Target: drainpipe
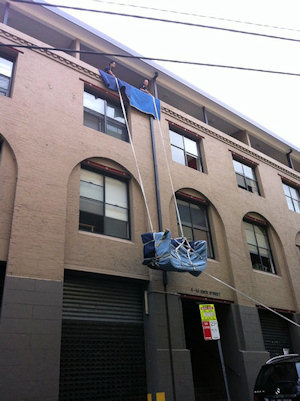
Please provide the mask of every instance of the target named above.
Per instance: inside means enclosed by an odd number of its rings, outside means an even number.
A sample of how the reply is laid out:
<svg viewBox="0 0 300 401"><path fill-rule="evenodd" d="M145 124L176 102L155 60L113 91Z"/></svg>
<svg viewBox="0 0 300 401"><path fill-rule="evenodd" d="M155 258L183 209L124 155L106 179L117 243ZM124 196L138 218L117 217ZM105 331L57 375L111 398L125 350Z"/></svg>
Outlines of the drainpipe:
<svg viewBox="0 0 300 401"><path fill-rule="evenodd" d="M172 382L173 400L176 401L175 379L174 370L174 365L172 351L171 333L170 326L169 307L168 303L167 286L168 280L166 270L163 273L163 281L164 289L165 305L167 325L168 344L169 352L170 366ZM155 182L156 198L158 218L158 223L159 231L161 232L163 231L162 216L161 209L160 194L158 174L157 158L156 153L155 139L154 135L153 122L154 118L150 115L150 126L152 147L152 151L154 168ZM156 80L158 76L158 72L155 72L153 79L154 96L158 99L158 93Z"/></svg>
<svg viewBox="0 0 300 401"><path fill-rule="evenodd" d="M202 108L203 112L204 122L208 125L209 124L207 115L206 110L207 109L203 106Z"/></svg>
<svg viewBox="0 0 300 401"><path fill-rule="evenodd" d="M5 6L3 17L3 24L7 25L8 19L9 7L9 3L7 2L6 1Z"/></svg>
<svg viewBox="0 0 300 401"><path fill-rule="evenodd" d="M289 149L291 150L286 154L288 162L290 168L294 169L293 161L292 160L290 155L293 151L293 149Z"/></svg>
<svg viewBox="0 0 300 401"><path fill-rule="evenodd" d="M150 115L150 126L151 136L152 150L154 169L155 181L156 199L158 218L158 227L160 232L163 231L162 218L161 210L160 193L159 185L158 172L156 149L154 133L153 122L154 118ZM157 87L156 80L158 76L157 72L156 71L153 79L154 93L155 97L159 97L157 95Z"/></svg>

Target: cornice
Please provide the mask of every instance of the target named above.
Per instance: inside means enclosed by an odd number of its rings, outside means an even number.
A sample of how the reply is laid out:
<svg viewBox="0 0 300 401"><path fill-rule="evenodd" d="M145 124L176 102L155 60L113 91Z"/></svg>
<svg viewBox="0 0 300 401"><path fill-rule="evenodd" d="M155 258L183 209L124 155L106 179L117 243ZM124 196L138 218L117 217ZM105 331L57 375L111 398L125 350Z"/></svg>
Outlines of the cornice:
<svg viewBox="0 0 300 401"><path fill-rule="evenodd" d="M283 173L292 177L298 181L300 180L300 176L292 172L260 155L249 149L244 147L241 145L236 143L222 135L205 127L198 123L188 118L183 116L164 106L161 106L161 112L181 122L186 124L195 129L220 141L239 151L268 165Z"/></svg>

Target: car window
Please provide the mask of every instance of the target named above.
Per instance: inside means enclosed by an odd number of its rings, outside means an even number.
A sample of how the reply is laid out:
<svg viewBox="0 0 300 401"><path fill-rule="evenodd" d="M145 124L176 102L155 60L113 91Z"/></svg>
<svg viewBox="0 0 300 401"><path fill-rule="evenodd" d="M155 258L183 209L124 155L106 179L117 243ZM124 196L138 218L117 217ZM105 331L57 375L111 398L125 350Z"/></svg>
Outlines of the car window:
<svg viewBox="0 0 300 401"><path fill-rule="evenodd" d="M258 376L256 384L256 388L263 388L267 391L280 383L284 383L297 382L298 377L296 367L295 363L291 362L292 363L282 363L275 365L268 365L263 367Z"/></svg>

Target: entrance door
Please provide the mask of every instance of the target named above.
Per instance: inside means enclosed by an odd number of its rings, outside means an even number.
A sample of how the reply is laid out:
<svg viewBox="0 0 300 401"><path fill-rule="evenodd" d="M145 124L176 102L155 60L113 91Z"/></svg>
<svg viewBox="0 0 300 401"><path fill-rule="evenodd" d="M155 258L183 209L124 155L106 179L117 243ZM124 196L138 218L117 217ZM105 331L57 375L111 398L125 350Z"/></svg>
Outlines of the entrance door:
<svg viewBox="0 0 300 401"><path fill-rule="evenodd" d="M143 288L132 281L126 280L110 280L97 275L68 273L65 275L64 288L61 350L60 393L60 401L138 401L146 399L145 353L144 346L143 311Z"/></svg>
<svg viewBox="0 0 300 401"><path fill-rule="evenodd" d="M182 299L183 313L185 330L186 344L187 349L189 349L191 354L191 358L196 401L227 401L221 364L218 349L217 341L205 341L203 335L202 326L198 304L194 300ZM215 304L217 316L221 313L221 308L227 306Z"/></svg>

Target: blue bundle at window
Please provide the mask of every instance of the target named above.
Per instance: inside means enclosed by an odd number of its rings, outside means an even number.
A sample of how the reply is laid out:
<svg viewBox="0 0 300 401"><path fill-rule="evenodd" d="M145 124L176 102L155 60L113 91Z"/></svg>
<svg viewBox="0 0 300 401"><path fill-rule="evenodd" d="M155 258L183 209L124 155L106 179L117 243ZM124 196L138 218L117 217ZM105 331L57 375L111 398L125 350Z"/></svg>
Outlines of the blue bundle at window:
<svg viewBox="0 0 300 401"><path fill-rule="evenodd" d="M165 232L152 233L145 233L141 235L144 246L144 259L143 264L151 268L167 271L184 272L188 272L197 277L206 268L207 256L207 245L206 241L196 241L189 242L184 238L176 238L172 239L170 231L166 230Z"/></svg>

